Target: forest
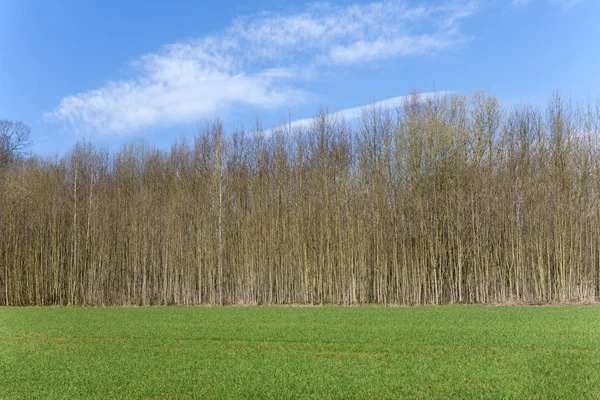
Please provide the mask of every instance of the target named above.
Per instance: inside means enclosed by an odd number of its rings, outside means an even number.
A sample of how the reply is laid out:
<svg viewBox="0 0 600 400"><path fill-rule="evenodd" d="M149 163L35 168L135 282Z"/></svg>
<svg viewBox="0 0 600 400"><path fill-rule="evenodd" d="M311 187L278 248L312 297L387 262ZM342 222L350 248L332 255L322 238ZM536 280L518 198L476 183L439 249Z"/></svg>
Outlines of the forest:
<svg viewBox="0 0 600 400"><path fill-rule="evenodd" d="M426 304L591 302L600 299L600 102L575 103L555 93L543 108L523 104L504 107L495 96L479 91L471 95L454 94L425 99L416 93L396 108L365 106L360 120L346 121L337 113L319 110L310 126L283 125L276 128L225 129L223 121L213 120L203 124L192 141L179 140L166 150L139 140L112 152L88 142L79 143L66 155L55 158L34 156L0 160L0 306L57 305L338 304L422 305Z"/></svg>

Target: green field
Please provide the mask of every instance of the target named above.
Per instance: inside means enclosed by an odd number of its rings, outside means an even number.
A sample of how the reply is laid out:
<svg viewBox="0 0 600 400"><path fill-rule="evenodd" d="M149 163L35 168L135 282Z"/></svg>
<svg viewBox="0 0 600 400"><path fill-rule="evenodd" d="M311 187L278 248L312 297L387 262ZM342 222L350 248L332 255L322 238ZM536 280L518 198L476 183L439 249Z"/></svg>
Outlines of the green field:
<svg viewBox="0 0 600 400"><path fill-rule="evenodd" d="M407 308L269 307L53 308L0 308L0 398L288 398L444 398L600 398L600 306L561 307L485 307L461 306Z"/></svg>

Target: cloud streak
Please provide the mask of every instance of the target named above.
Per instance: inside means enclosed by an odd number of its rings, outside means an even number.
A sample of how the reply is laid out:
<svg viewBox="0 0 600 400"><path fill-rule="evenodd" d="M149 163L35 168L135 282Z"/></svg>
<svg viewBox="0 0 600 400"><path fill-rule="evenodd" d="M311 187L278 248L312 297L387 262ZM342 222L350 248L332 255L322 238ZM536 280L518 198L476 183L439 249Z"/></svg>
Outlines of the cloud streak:
<svg viewBox="0 0 600 400"><path fill-rule="evenodd" d="M47 118L68 123L78 132L112 135L123 134L147 128L188 122L230 110L236 106L263 109L292 105L306 100L311 94L299 88L308 77L299 71L309 70L318 72L418 54L432 54L458 46L468 40L460 30L461 21L477 12L477 2L447 0L435 5L411 7L403 1L390 0L341 7L327 4L315 4L300 12L289 14L260 13L239 18L220 33L188 41L168 45L156 52L144 55L133 61L133 76L127 80L109 82L102 87L64 97L53 111L46 114Z"/></svg>
<svg viewBox="0 0 600 400"><path fill-rule="evenodd" d="M331 115L348 123L353 123L357 121L362 117L364 112L373 108L385 110L392 110L403 107L406 103L412 101L413 95L404 95L390 98L354 107L332 112ZM295 120L283 125L278 126L263 133L267 135L277 132L292 132L299 129L309 129L314 126L316 120L315 117ZM436 92L430 92L418 93L418 101L422 103L438 99L442 99L446 96L454 94L456 92L448 91L438 91Z"/></svg>

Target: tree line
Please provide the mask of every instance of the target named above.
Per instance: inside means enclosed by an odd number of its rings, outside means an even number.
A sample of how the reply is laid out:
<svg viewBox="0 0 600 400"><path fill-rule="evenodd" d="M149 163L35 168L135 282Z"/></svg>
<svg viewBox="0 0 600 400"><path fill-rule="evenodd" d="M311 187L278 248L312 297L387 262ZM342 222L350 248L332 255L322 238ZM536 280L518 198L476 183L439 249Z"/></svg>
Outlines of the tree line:
<svg viewBox="0 0 600 400"><path fill-rule="evenodd" d="M320 110L309 127L287 125L266 132L259 124L251 131L239 129L226 133L220 120L205 124L191 143L181 140L165 151L138 141L112 153L83 141L62 158L31 157L0 165L0 305L87 305L356 303L419 304L579 301L600 299L600 104L575 105L556 94L544 109L528 106L502 107L496 97L478 91L470 96L454 94L424 100L416 93L396 108L365 107L359 122L344 121L338 114Z"/></svg>

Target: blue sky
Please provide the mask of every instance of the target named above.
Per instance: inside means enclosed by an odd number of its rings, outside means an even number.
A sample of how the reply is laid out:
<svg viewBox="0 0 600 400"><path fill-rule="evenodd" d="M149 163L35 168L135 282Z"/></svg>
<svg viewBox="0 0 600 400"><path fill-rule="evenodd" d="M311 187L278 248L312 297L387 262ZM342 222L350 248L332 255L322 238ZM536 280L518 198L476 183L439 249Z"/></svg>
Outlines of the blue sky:
<svg viewBox="0 0 600 400"><path fill-rule="evenodd" d="M600 0L476 0L328 2L233 1L160 1L0 0L0 118L23 121L32 127L33 153L45 155L66 153L81 138L113 149L140 137L158 146L167 146L176 139L192 137L205 120L219 116L229 129L241 126L251 129L258 117L269 128L285 121L309 118L322 106L339 111L404 95L415 89L421 92L450 91L469 94L478 88L497 94L504 105L525 102L542 105L555 89L575 100L597 99L600 94Z"/></svg>

